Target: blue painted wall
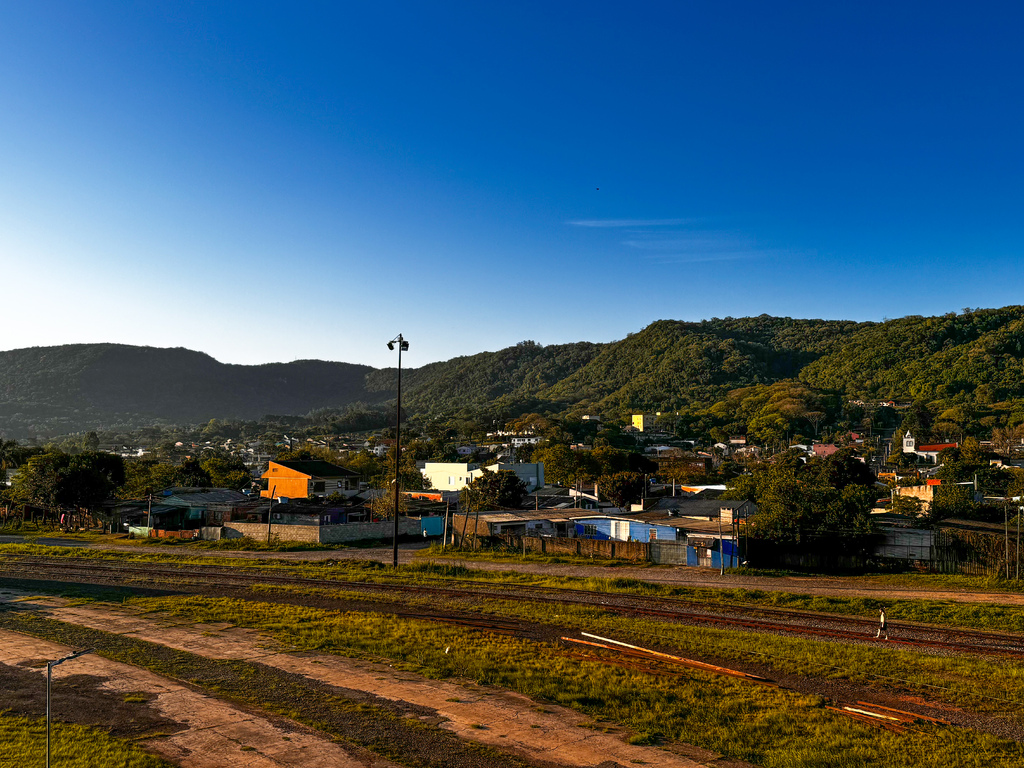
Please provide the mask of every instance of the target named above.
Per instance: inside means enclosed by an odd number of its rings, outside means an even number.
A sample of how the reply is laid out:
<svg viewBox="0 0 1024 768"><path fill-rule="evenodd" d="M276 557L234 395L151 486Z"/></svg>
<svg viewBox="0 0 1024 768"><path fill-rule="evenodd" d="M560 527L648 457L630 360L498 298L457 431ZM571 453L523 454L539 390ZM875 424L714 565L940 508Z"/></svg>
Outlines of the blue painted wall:
<svg viewBox="0 0 1024 768"><path fill-rule="evenodd" d="M607 518L585 518L580 520L575 521L575 526L576 536L594 539L607 540L611 539L611 520ZM596 526L597 533L586 534L584 527L586 525L591 525Z"/></svg>
<svg viewBox="0 0 1024 768"><path fill-rule="evenodd" d="M629 541L649 542L649 530L656 529L657 541L677 541L677 531L674 527L629 520ZM575 526L577 536L590 538L607 540L612 538L612 520L608 518L596 517L577 520ZM584 525L594 525L597 530L596 534L584 534Z"/></svg>
<svg viewBox="0 0 1024 768"><path fill-rule="evenodd" d="M443 532L444 517L438 516L432 517L421 517L421 530L424 535L429 536L441 536Z"/></svg>

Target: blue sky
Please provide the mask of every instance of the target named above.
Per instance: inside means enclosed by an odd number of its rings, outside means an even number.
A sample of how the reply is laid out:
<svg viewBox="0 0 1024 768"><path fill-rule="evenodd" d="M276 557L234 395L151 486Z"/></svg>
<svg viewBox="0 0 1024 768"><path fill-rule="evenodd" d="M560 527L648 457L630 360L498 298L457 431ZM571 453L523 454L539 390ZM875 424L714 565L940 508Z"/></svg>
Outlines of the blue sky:
<svg viewBox="0 0 1024 768"><path fill-rule="evenodd" d="M485 3L91 3L38 1L0 5L0 284L8 314L0 348L101 341L201 349L226 362L251 363L310 358L393 365L384 343L400 331L411 339L409 366L534 339L543 344L619 339L655 320L770 314L867 320L1019 303L1024 267L1021 9L1010 3Z"/></svg>

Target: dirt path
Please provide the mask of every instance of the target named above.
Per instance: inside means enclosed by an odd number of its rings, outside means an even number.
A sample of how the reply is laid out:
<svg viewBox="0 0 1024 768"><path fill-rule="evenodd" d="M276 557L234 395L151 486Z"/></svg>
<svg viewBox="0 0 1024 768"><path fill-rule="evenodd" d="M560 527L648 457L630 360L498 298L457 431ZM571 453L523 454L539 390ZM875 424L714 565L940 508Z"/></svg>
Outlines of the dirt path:
<svg viewBox="0 0 1024 768"><path fill-rule="evenodd" d="M143 693L153 696L149 704L162 717L184 725L185 729L169 735L141 741L143 747L184 768L276 768L287 766L316 768L392 768L392 763L379 759L358 759L339 746L306 730L270 721L145 670L92 655L87 655L53 669L54 681L73 675L86 675L101 678L100 688L122 696ZM40 659L55 659L72 652L68 647L0 629L0 664L24 668L35 667ZM45 667L34 669L40 676L40 685L45 686ZM4 697L0 692L0 708Z"/></svg>
<svg viewBox="0 0 1024 768"><path fill-rule="evenodd" d="M569 709L549 705L541 706L525 696L505 691L429 679L410 673L399 673L389 666L328 655L281 653L256 632L227 625L196 625L162 617L143 615L129 609L71 605L61 598L29 598L21 600L53 619L153 642L210 658L254 661L341 688L361 691L393 701L428 707L446 721L440 725L467 740L519 753L528 759L581 768L588 768L610 761L625 765L645 763L670 768L700 768L718 756L692 747L687 752L703 762L651 747L626 744L621 734L603 733L583 726L589 719Z"/></svg>

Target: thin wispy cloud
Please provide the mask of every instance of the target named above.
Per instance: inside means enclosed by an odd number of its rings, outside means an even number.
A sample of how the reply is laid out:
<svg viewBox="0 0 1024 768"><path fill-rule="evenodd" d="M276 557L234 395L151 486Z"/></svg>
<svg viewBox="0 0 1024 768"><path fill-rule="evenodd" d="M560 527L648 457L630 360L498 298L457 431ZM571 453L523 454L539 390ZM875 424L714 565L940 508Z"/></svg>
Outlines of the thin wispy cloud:
<svg viewBox="0 0 1024 768"><path fill-rule="evenodd" d="M709 232L696 232L681 236L677 233L668 238L632 239L623 241L623 244L636 249L655 251L706 252L745 250L754 250L754 245L750 239L721 233Z"/></svg>
<svg viewBox="0 0 1024 768"><path fill-rule="evenodd" d="M654 219L648 220L626 219L606 219L569 221L568 224L574 226L596 228L652 227L662 227L681 226L696 223L696 219L681 219Z"/></svg>
<svg viewBox="0 0 1024 768"><path fill-rule="evenodd" d="M658 264L673 264L764 259L782 259L814 255L810 252L761 246L750 236L740 233L700 228L701 223L707 224L707 220L679 218L675 219L609 219L566 222L574 226L618 229L616 236L627 236L620 245L640 252L645 259Z"/></svg>
<svg viewBox="0 0 1024 768"><path fill-rule="evenodd" d="M649 256L649 262L666 265L673 264L708 263L743 260L768 259L781 260L802 256L813 255L813 252L801 252L783 249L761 249L757 250L722 250L714 252L675 253L653 254Z"/></svg>

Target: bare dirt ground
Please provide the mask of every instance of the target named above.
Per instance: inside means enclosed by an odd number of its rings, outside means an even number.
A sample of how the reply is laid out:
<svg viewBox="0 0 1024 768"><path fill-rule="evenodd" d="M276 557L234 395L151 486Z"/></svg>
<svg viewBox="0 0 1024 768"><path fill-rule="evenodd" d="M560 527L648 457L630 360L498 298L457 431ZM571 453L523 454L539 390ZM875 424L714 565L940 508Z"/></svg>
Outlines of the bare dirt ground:
<svg viewBox="0 0 1024 768"><path fill-rule="evenodd" d="M288 721L272 720L195 691L182 684L129 665L117 663L95 655L88 655L54 668L54 698L59 702L67 687L76 687L77 710L58 702L57 715L72 721L98 725L93 716L81 716L87 701L93 715L101 711L98 705L109 699L146 698L144 712L139 709L128 715L122 712L113 733L130 737L137 728L162 731L166 734L142 739L141 746L185 768L222 768L226 766L253 768L277 768L288 765L308 768L392 768L392 763L376 758L369 760ZM0 629L0 670L5 670L4 679L18 682L19 690L4 688L0 696L0 707L12 707L21 714L40 715L40 702L45 708L45 665L40 660L55 659L72 652L68 647ZM100 701L87 697L87 677L103 697ZM32 684L39 693L27 696L25 690ZM101 723L109 723L107 711L103 711ZM34 681L25 678L29 669Z"/></svg>
<svg viewBox="0 0 1024 768"><path fill-rule="evenodd" d="M108 632L134 637L210 658L254 661L337 687L357 691L433 711L441 719L440 726L469 741L513 752L538 763L578 767L605 765L651 764L671 768L694 768L715 763L717 755L684 744L678 747L686 756L647 746L636 746L626 743L622 732L603 733L584 726L589 719L569 709L548 705L541 706L525 696L473 684L432 680L383 665L328 655L283 653L258 633L224 624L196 625L165 617L142 615L130 609L69 605L69 601L58 598L25 597L7 591L6 599L23 601L53 619Z"/></svg>

